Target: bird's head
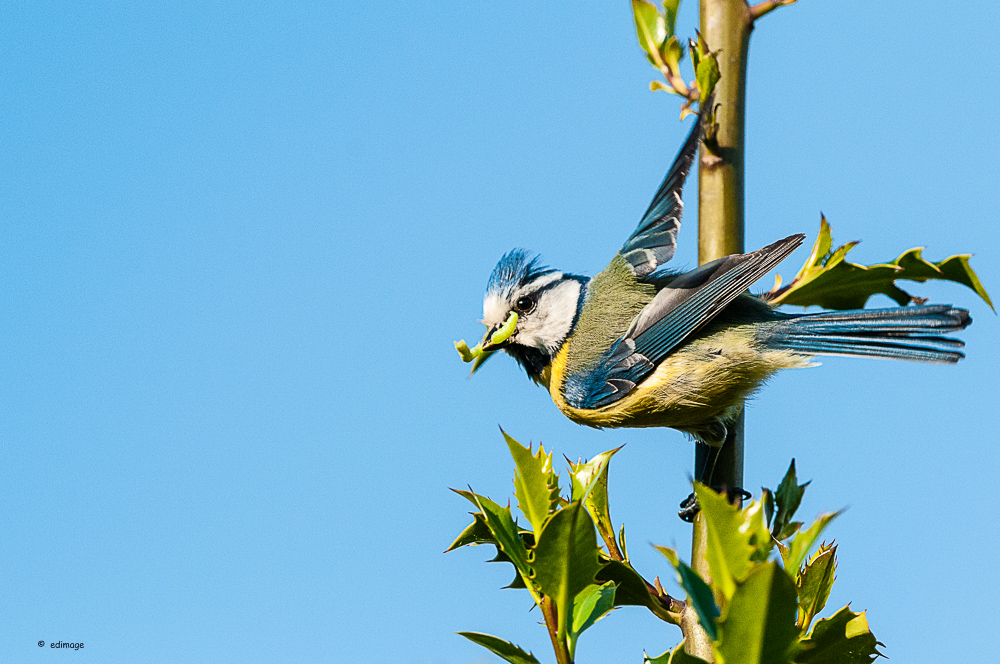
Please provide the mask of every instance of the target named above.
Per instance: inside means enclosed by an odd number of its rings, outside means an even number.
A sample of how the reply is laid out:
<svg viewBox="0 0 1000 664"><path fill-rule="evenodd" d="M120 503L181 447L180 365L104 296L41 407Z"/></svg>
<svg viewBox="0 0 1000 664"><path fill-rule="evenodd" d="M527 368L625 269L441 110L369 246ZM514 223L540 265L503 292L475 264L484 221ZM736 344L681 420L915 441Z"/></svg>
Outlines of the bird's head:
<svg viewBox="0 0 1000 664"><path fill-rule="evenodd" d="M466 361L474 361L473 372L495 351L503 349L522 365L530 377L537 379L573 329L583 302L584 288L588 278L568 274L540 265L538 257L532 257L524 250L516 249L503 256L491 274L484 299L482 324L488 329L479 347L469 352L463 341L456 344Z"/></svg>

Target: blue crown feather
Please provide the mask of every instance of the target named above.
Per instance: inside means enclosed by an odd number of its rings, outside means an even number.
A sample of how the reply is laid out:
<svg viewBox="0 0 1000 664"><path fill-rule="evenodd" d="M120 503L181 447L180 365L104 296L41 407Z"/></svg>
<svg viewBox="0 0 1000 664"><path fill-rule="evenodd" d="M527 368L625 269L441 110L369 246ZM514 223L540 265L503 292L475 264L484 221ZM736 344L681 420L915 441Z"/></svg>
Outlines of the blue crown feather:
<svg viewBox="0 0 1000 664"><path fill-rule="evenodd" d="M514 249L505 254L496 265L488 281L487 290L502 293L509 293L541 277L557 271L540 263L540 256L536 255L532 256L529 252L523 249Z"/></svg>

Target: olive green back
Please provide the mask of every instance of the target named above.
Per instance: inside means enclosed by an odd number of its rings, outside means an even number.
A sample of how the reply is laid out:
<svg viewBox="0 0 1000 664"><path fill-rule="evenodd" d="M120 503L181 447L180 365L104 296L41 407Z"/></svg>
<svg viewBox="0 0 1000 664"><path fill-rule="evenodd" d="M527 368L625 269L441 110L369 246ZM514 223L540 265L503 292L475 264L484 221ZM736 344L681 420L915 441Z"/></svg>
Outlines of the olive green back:
<svg viewBox="0 0 1000 664"><path fill-rule="evenodd" d="M576 326L570 338L567 361L567 372L571 373L591 367L601 353L622 336L634 318L655 295L657 289L654 285L639 282L633 274L626 260L618 253L607 268L593 278L588 285L587 297Z"/></svg>

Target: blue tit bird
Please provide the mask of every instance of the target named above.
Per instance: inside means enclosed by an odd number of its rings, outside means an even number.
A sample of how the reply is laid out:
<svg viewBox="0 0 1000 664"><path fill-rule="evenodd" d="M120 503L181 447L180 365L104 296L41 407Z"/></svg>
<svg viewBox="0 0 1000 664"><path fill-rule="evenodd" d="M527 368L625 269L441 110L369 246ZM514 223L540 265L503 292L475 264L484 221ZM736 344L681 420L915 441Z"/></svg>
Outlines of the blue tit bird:
<svg viewBox="0 0 1000 664"><path fill-rule="evenodd" d="M961 341L940 335L965 328L972 322L967 310L941 305L797 314L783 313L747 290L801 244L805 235L793 235L754 252L727 256L681 274L662 269L674 254L682 211L681 190L700 143L700 122L695 125L637 227L604 271L591 278L550 269L520 248L503 255L488 280L481 320L488 329L480 347L471 352L463 341L456 344L466 361L475 361L473 372L494 352L502 349L515 359L534 382L546 386L556 406L573 421L594 427L671 427L711 446L722 445L745 400L778 370L812 366L815 355L854 356L951 363L963 358Z"/></svg>

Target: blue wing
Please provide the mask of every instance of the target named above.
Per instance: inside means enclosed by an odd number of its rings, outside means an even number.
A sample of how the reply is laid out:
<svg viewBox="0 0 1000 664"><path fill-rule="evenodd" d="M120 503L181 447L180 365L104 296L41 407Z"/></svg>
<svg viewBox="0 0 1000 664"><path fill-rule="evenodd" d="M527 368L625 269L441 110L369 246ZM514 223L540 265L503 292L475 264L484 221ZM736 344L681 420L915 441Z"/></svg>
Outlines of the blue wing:
<svg viewBox="0 0 1000 664"><path fill-rule="evenodd" d="M655 195L650 205L633 234L627 239L620 252L630 265L634 274L640 278L647 276L670 260L674 256L683 208L681 197L682 188L698 149L701 132L701 122L699 118Z"/></svg>
<svg viewBox="0 0 1000 664"><path fill-rule="evenodd" d="M805 235L793 235L755 252L728 256L704 265L691 272L679 276L662 289L632 322L623 337L609 347L593 366L567 376L564 387L564 397L569 405L576 408L600 408L621 399L654 370L657 364L695 332L709 322L734 300L799 246Z"/></svg>

